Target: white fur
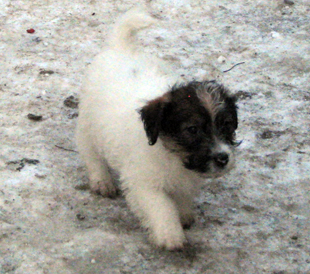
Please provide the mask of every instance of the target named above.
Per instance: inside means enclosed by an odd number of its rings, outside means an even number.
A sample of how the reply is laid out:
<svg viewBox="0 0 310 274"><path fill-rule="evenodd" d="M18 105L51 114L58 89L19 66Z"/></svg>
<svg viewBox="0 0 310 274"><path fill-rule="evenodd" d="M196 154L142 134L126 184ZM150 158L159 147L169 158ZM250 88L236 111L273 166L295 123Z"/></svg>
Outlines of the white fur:
<svg viewBox="0 0 310 274"><path fill-rule="evenodd" d="M116 25L108 47L104 52L97 56L89 68L80 98L80 108L77 132L77 142L80 153L86 164L89 173L90 185L93 191L99 192L104 196L114 195L116 190L107 166L109 166L118 171L127 201L132 210L139 216L144 226L150 229L151 239L159 246L170 250L182 248L186 240L181 224L188 224L193 220L192 209L192 201L201 179L198 175L184 168L182 163L178 157L164 149L160 137L154 146L149 145L138 110L148 101L164 94L177 81L177 77L171 76L165 69L165 65L159 60L138 51L134 41L134 35L138 29L145 28L156 21L142 10L136 9L124 15Z"/></svg>

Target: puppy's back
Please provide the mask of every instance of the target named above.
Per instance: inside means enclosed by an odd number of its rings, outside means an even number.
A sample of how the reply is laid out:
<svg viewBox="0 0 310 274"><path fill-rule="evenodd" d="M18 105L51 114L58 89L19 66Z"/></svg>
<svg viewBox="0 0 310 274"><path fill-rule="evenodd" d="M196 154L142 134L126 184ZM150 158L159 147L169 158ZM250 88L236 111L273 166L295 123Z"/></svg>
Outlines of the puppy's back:
<svg viewBox="0 0 310 274"><path fill-rule="evenodd" d="M156 57L140 51L136 41L136 35L138 31L158 22L158 20L154 18L145 10L141 7L132 9L127 12L117 20L110 35L107 40L107 44L103 51L95 58L93 62L88 68L85 81L83 87L83 91L80 96L81 100L81 108L85 108L83 102L85 97L92 97L86 101L90 109L94 102L96 106L100 102L102 109L113 108L130 109L134 110L142 107L145 101L153 99L159 96L168 89L170 82L175 82L175 76L171 73L170 68L166 63Z"/></svg>

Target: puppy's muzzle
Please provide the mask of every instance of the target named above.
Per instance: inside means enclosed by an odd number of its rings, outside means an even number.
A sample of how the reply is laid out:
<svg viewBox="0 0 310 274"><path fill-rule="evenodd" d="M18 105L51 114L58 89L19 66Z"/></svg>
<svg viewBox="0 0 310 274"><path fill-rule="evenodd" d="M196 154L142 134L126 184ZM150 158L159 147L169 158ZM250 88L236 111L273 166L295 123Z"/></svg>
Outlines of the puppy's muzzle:
<svg viewBox="0 0 310 274"><path fill-rule="evenodd" d="M223 168L227 165L229 161L229 157L228 153L224 152L219 153L215 154L213 158L214 162L215 163L217 167L222 168Z"/></svg>

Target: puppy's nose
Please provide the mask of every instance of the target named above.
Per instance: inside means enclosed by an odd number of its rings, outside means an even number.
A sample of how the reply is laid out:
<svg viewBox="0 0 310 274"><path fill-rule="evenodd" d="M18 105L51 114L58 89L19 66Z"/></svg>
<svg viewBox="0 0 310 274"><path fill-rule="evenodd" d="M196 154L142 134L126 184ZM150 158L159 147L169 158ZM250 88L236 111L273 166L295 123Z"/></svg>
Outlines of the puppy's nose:
<svg viewBox="0 0 310 274"><path fill-rule="evenodd" d="M229 155L227 153L223 152L222 152L220 153L219 153L214 156L214 160L216 165L222 168L226 166L229 161Z"/></svg>

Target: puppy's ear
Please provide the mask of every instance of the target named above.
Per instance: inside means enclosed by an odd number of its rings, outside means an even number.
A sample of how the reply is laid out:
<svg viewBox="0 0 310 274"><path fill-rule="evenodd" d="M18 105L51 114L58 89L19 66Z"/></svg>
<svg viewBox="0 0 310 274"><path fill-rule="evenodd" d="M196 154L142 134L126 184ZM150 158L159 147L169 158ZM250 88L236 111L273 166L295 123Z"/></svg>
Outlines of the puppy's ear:
<svg viewBox="0 0 310 274"><path fill-rule="evenodd" d="M154 145L156 142L159 135L159 133L161 129L161 123L163 119L164 109L166 105L168 102L168 95L164 95L156 99L149 101L139 112L141 116L141 118L144 124L144 128L149 141L149 145Z"/></svg>

